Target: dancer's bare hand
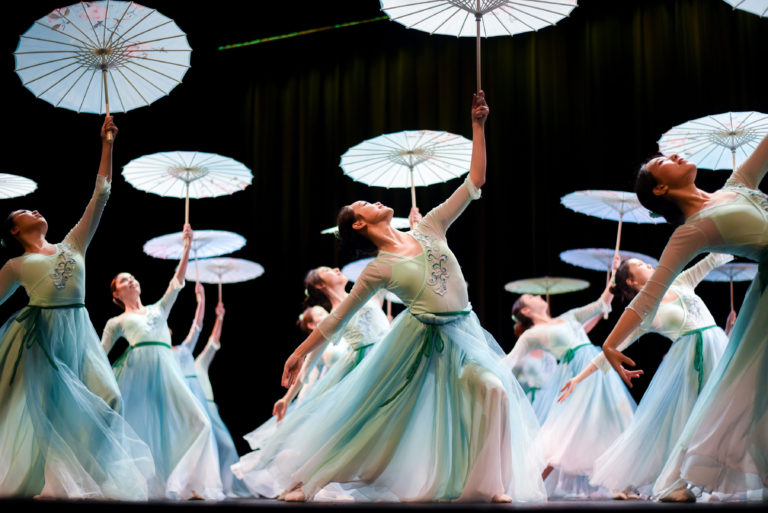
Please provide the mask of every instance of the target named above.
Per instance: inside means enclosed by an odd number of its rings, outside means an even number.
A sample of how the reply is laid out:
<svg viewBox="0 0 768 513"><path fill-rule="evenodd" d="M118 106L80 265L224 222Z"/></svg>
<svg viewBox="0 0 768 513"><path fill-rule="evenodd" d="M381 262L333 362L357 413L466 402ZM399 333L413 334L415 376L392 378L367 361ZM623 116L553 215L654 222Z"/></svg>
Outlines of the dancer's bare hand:
<svg viewBox="0 0 768 513"><path fill-rule="evenodd" d="M205 297L204 288L202 284L200 282L196 282L195 287L196 300L199 303L203 301Z"/></svg>
<svg viewBox="0 0 768 513"><path fill-rule="evenodd" d="M483 127L489 114L489 109L485 99L484 91L480 91L473 95L472 116L472 122Z"/></svg>
<svg viewBox="0 0 768 513"><path fill-rule="evenodd" d="M603 347L603 351L608 361L629 388L632 388L631 378L632 379L636 378L644 372L642 370L630 371L623 367L622 363L632 367L636 365L634 361L616 349Z"/></svg>
<svg viewBox="0 0 768 513"><path fill-rule="evenodd" d="M101 138L104 143L112 144L118 133L118 129L114 123L113 116L105 116L103 124L101 128ZM112 140L108 142L107 135L110 131L112 135Z"/></svg>
<svg viewBox="0 0 768 513"><path fill-rule="evenodd" d="M413 206L410 211L408 219L409 220L410 228L413 229L421 222L422 216L419 211L418 207Z"/></svg>
<svg viewBox="0 0 768 513"><path fill-rule="evenodd" d="M302 357L293 352L286 361L282 378L282 385L284 388L288 388L294 384L298 376L302 362Z"/></svg>
<svg viewBox="0 0 768 513"><path fill-rule="evenodd" d="M194 236L194 233L189 223L186 223L183 228L182 236L184 244L187 245L191 244L192 241Z"/></svg>
<svg viewBox="0 0 768 513"><path fill-rule="evenodd" d="M284 418L287 407L287 402L285 398L282 398L276 402L273 407L273 415L277 417L277 421L280 422Z"/></svg>
<svg viewBox="0 0 768 513"><path fill-rule="evenodd" d="M556 401L562 402L569 397L579 382L574 378L570 378L566 383L560 390L561 394Z"/></svg>
<svg viewBox="0 0 768 513"><path fill-rule="evenodd" d="M218 318L223 318L225 314L225 310L223 302L219 301L216 307L215 312Z"/></svg>
<svg viewBox="0 0 768 513"><path fill-rule="evenodd" d="M731 331L732 330L737 318L737 314L736 312L732 310L727 317L725 331L726 335L730 335Z"/></svg>

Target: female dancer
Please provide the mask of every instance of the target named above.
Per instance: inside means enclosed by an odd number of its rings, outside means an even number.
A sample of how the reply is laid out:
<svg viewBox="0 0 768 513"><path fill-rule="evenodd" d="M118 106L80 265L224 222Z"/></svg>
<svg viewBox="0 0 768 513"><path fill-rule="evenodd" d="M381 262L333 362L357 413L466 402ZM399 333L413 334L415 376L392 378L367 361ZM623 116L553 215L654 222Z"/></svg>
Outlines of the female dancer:
<svg viewBox="0 0 768 513"><path fill-rule="evenodd" d="M592 376L587 386L577 391L581 394L565 404L556 402L557 391L601 351L589 341L583 326L595 317L610 311L610 302L613 296L607 286L598 300L586 306L571 310L556 318L550 317L547 303L540 296L522 295L513 306L513 317L525 330L505 360L513 368L523 356L533 349L542 348L553 354L560 362L552 382L542 395L542 400L550 402L549 411L539 411L544 416L539 439L548 467L544 474L545 480L553 469L558 472L547 480L547 488L551 496L576 496L593 495L601 492L590 487L588 481L595 460L630 424L636 404L618 376L612 374Z"/></svg>
<svg viewBox="0 0 768 513"><path fill-rule="evenodd" d="M645 333L656 332L669 338L673 343L654 376L640 403L629 428L621 434L596 462L590 484L603 486L614 491L635 488L647 496L680 435L701 389L721 356L728 340L723 330L718 327L703 301L695 294L694 289L711 270L731 260L731 255L711 254L697 264L679 275L664 296L651 326L647 328L639 327L617 349L623 350ZM653 267L633 258L623 261L617 272L614 292L624 304L628 303L645 284L653 272ZM611 370L602 352L580 374L567 382L558 401L564 401L582 381L598 369ZM624 492L620 492L617 498L627 498Z"/></svg>
<svg viewBox="0 0 768 513"><path fill-rule="evenodd" d="M428 213L413 232L405 233L391 229L392 208L360 201L341 209L338 221L342 242L379 251L377 257L365 268L348 297L286 360L282 385L289 386L295 380L305 354L336 332L382 287L396 293L408 308L394 321L391 331L347 377L318 397L297 406L283 421L284 425L254 463L252 471L269 472L285 492L284 500L309 500L328 483L341 483L352 496L366 500L423 500L543 501L546 497L540 475L544 463L537 456L533 440L538 428L533 412L519 385L499 357L504 353L480 325L468 302L466 285L458 263L446 244L446 231L484 185L486 169L484 127L488 112L482 91L475 96L472 109L473 147L469 176L448 200Z"/></svg>
<svg viewBox="0 0 768 513"><path fill-rule="evenodd" d="M146 306L141 303L139 282L129 273L120 273L112 281L111 287L114 301L125 310L122 314L109 320L104 328L102 343L106 354L121 335L128 340L129 346L124 354L114 365L117 381L125 401L125 418L152 450L158 476L162 481L165 497L181 499L194 498L217 499L223 498L218 457L208 414L189 389L171 351L171 337L166 320L180 290L183 286L192 234L189 224L184 226L185 251L166 293L157 303Z"/></svg>
<svg viewBox="0 0 768 513"><path fill-rule="evenodd" d="M30 298L29 305L12 316L0 329L0 496L35 496L147 500L154 470L151 453L121 416L122 399L107 359L98 344L98 338L83 303L85 292L85 253L97 227L111 188L113 143L106 137L109 132L116 137L117 131L111 116L107 116L101 129L102 151L94 192L81 219L59 244L46 241L48 223L37 211L19 210L10 213L3 230L3 247L23 254L7 261L0 271L0 303L4 302L21 284Z"/></svg>
<svg viewBox="0 0 768 513"><path fill-rule="evenodd" d="M638 173L635 189L644 206L678 225L661 256L659 264L645 285L625 311L602 347L608 361L629 384L630 378L622 363L632 366L634 362L615 348L640 325L647 327L653 322L656 310L670 285L686 264L697 254L708 251L729 253L761 262L760 269L748 292L722 358L703 388L680 437L654 486L653 495L668 500L693 500L686 483L696 484L710 491L734 493L768 485L768 397L765 393L766 359L768 352L768 295L764 291L768 276L768 197L756 188L768 170L768 138L762 140L754 152L717 192L709 193L697 188L694 182L697 172L695 165L676 155L651 159Z"/></svg>

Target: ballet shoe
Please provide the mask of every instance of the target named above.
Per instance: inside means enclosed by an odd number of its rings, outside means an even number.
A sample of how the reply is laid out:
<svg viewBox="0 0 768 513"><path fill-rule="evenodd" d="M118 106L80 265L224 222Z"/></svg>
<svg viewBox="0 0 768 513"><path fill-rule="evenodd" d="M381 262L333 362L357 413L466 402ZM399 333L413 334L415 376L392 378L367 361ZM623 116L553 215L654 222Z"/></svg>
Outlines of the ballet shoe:
<svg viewBox="0 0 768 513"><path fill-rule="evenodd" d="M691 503L696 502L696 496L686 487L685 487L674 490L658 500L661 502L668 502Z"/></svg>

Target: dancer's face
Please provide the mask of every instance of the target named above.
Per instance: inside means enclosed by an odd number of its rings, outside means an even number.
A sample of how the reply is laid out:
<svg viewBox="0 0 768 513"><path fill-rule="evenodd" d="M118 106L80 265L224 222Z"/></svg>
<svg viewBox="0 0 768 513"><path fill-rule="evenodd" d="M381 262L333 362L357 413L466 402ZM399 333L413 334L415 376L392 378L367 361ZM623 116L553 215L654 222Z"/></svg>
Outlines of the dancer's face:
<svg viewBox="0 0 768 513"><path fill-rule="evenodd" d="M632 258L627 261L629 276L627 279L627 284L635 290L640 290L645 284L654 272L654 267L647 263L635 258Z"/></svg>
<svg viewBox="0 0 768 513"><path fill-rule="evenodd" d="M338 268L320 267L316 270L318 276L325 286L329 288L341 286L345 286L348 282L348 280L341 272Z"/></svg>
<svg viewBox="0 0 768 513"><path fill-rule="evenodd" d="M48 225L44 217L37 210L16 210L11 215L14 225L10 233L17 238L25 233L32 231L42 231L43 235L47 233Z"/></svg>
<svg viewBox="0 0 768 513"><path fill-rule="evenodd" d="M697 172L696 165L688 161L676 154L669 156L662 156L654 158L646 164L646 167L651 173L657 181L659 185L654 189L654 193L664 193L661 189L657 192L657 188L665 186L672 189L678 188L690 185L695 180Z"/></svg>
<svg viewBox="0 0 768 513"><path fill-rule="evenodd" d="M358 201L350 205L357 219L353 226L357 231L367 225L374 225L383 222L391 222L394 210L384 205L379 202L373 203L362 201Z"/></svg>
<svg viewBox="0 0 768 513"><path fill-rule="evenodd" d="M520 298L522 298L524 306L521 310L521 313L528 316L532 313L546 313L548 308L546 300L541 297L542 296L536 295L525 294Z"/></svg>
<svg viewBox="0 0 768 513"><path fill-rule="evenodd" d="M139 297L141 293L140 285L133 275L124 272L117 275L115 283L115 289L113 293L114 297L124 302L128 299L134 299Z"/></svg>

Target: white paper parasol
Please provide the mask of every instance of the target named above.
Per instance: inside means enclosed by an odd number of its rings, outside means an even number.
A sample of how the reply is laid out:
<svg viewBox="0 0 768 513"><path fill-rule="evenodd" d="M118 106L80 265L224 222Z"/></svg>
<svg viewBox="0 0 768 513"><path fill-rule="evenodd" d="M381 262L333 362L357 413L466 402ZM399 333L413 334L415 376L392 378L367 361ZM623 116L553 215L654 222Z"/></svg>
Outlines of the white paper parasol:
<svg viewBox="0 0 768 513"><path fill-rule="evenodd" d="M734 295L733 282L744 281L750 281L754 279L758 271L758 264L746 262L738 262L734 263L726 263L712 270L704 279L705 281L718 282L730 282L730 299L731 311L734 311Z"/></svg>
<svg viewBox="0 0 768 513"><path fill-rule="evenodd" d="M543 277L518 280L507 283L504 287L506 291L518 294L522 294L545 295L548 306L550 295L560 294L574 292L588 288L590 284L587 281L578 279L557 277L548 277Z"/></svg>
<svg viewBox="0 0 768 513"><path fill-rule="evenodd" d="M553 25L570 14L577 5L577 0L381 0L381 9L393 20L407 27L434 34L476 37L476 56L477 90L481 90L480 69L481 71L480 37L508 36L529 31L535 31Z"/></svg>
<svg viewBox="0 0 768 513"><path fill-rule="evenodd" d="M17 175L4 173L0 173L0 199L7 199L24 196L36 190L38 185L33 180Z"/></svg>
<svg viewBox="0 0 768 513"><path fill-rule="evenodd" d="M561 260L572 265L592 270L610 272L613 260L615 254L615 250L606 248L589 248L585 249L574 249L565 251L559 254ZM658 265L658 261L654 258L641 253L623 250L619 250L619 255L622 259L635 258L654 266Z"/></svg>
<svg viewBox="0 0 768 513"><path fill-rule="evenodd" d="M426 130L387 133L365 141L347 150L341 157L340 166L345 174L354 180L371 186L391 188L411 188L412 206L416 206L415 187L444 182L461 176L469 172L472 150L472 142L464 137L447 132Z"/></svg>
<svg viewBox="0 0 768 513"><path fill-rule="evenodd" d="M175 151L147 155L133 160L124 167L123 176L129 183L138 189L166 197L185 198L185 223L189 223L189 198L204 198L228 195L244 189L251 184L252 174L248 168L236 160L216 154L184 151Z"/></svg>
<svg viewBox="0 0 768 513"><path fill-rule="evenodd" d="M393 217L391 222L391 226L396 229L401 230L406 229L410 229L410 223L407 218L397 217ZM336 235L338 232L338 226L334 226L321 231L321 234L331 234Z"/></svg>
<svg viewBox="0 0 768 513"><path fill-rule="evenodd" d="M768 17L768 0L725 0L725 2L732 6L735 9L740 9L757 15L761 17Z"/></svg>
<svg viewBox="0 0 768 513"><path fill-rule="evenodd" d="M198 264L197 276L195 275L196 271L190 268L187 269L186 278L190 280L196 280L205 283L214 284L218 284L219 288L219 301L222 301L222 284L227 283L235 283L247 281L254 279L260 276L264 273L264 268L259 264L245 259L226 257L218 257L200 260Z"/></svg>
<svg viewBox="0 0 768 513"><path fill-rule="evenodd" d="M181 81L189 66L191 49L185 35L173 21L155 10L132 2L118 1L83 2L55 10L46 16L37 20L21 38L15 53L17 72L25 86L36 96L56 106L80 112L98 113L123 112L147 105L167 94Z"/></svg>
<svg viewBox="0 0 768 513"><path fill-rule="evenodd" d="M729 112L704 117L683 123L667 131L658 141L660 152L665 155L678 154L702 169L736 169L752 153L759 143L768 133L768 114L749 111L747 112Z"/></svg>
<svg viewBox="0 0 768 513"><path fill-rule="evenodd" d="M229 254L242 248L246 243L246 239L237 233L219 230L195 230L190 250L193 258L207 258ZM144 252L152 257L164 259L181 259L184 250L183 233L177 232L153 238L146 242L143 247Z"/></svg>
<svg viewBox="0 0 768 513"><path fill-rule="evenodd" d="M661 217L653 217L649 211L641 205L635 193L621 191L603 190L586 190L573 192L562 197L561 202L565 207L580 213L605 219L618 221L618 226L615 253L619 251L623 222L658 224L666 221Z"/></svg>

